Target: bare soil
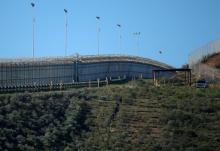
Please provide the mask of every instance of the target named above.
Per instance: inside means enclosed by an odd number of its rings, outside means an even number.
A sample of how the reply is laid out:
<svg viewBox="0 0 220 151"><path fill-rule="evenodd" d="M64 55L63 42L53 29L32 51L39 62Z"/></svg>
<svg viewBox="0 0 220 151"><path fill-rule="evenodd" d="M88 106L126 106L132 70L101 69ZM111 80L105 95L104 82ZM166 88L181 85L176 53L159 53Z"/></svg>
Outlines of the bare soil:
<svg viewBox="0 0 220 151"><path fill-rule="evenodd" d="M214 55L210 57L209 57L205 63L205 64L209 66L214 67L220 66L220 53Z"/></svg>

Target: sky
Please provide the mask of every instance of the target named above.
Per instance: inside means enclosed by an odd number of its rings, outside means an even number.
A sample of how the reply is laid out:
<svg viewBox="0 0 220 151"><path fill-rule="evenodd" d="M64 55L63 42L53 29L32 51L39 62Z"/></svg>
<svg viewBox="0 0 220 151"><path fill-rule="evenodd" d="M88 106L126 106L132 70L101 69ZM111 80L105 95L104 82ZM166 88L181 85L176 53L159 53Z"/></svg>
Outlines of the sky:
<svg viewBox="0 0 220 151"><path fill-rule="evenodd" d="M32 57L32 17L36 16L35 33L35 57L65 56L65 17L64 8L68 10L68 44L67 55L74 55L77 53L81 55L96 55L98 50L97 37L97 21L96 16L100 17L99 25L100 27L100 54L120 54L140 56L164 62L175 67L180 67L188 61L188 54L192 51L204 45L209 42L220 38L220 0L32 0L0 0L0 58L13 58ZM121 24L121 48L120 45L120 30L116 25ZM35 9L34 14L30 3L35 2ZM132 33L141 32L139 38ZM159 51L163 52L160 55Z"/></svg>

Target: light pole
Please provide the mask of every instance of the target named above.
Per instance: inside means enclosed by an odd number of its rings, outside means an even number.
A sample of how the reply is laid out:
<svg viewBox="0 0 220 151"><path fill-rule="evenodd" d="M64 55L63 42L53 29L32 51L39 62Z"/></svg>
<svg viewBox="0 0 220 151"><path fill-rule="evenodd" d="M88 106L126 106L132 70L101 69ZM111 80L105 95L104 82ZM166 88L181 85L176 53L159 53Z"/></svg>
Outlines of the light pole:
<svg viewBox="0 0 220 151"><path fill-rule="evenodd" d="M137 38L136 41L137 53L139 52L139 42L141 33L140 32L136 32L132 34Z"/></svg>
<svg viewBox="0 0 220 151"><path fill-rule="evenodd" d="M32 16L33 14L32 18L33 17L32 21L32 25L33 29L32 30L33 34L32 37L33 35L32 39L33 37L32 41L33 39L32 43L33 57L34 60L35 56L35 4L33 3L31 3L33 13Z"/></svg>
<svg viewBox="0 0 220 151"><path fill-rule="evenodd" d="M159 58L160 62L162 62L162 54L163 52L162 51L158 51L158 52L160 56L160 60Z"/></svg>
<svg viewBox="0 0 220 151"><path fill-rule="evenodd" d="M117 26L119 29L119 46L121 52L122 50L122 34L121 27L123 27L119 24L117 24Z"/></svg>
<svg viewBox="0 0 220 151"><path fill-rule="evenodd" d="M67 14L68 16L68 12L65 8L64 10L65 16L65 56L67 56L67 50L68 40L68 36L67 38L68 34L67 36L68 32L68 19Z"/></svg>
<svg viewBox="0 0 220 151"><path fill-rule="evenodd" d="M99 57L100 51L100 30L101 32L100 25L100 17L98 16L96 16L97 22L97 43L98 55Z"/></svg>

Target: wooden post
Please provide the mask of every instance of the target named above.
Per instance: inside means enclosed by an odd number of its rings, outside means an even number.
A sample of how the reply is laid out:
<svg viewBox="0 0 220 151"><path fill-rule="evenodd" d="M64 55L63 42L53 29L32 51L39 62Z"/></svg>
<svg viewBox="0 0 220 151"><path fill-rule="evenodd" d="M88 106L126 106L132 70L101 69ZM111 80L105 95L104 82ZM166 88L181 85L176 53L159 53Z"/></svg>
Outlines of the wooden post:
<svg viewBox="0 0 220 151"><path fill-rule="evenodd" d="M108 86L108 78L106 76L106 86Z"/></svg>
<svg viewBox="0 0 220 151"><path fill-rule="evenodd" d="M153 72L153 77L154 85L156 85L156 75L154 70Z"/></svg>
<svg viewBox="0 0 220 151"><path fill-rule="evenodd" d="M191 69L190 72L190 87L191 85L191 81L192 83L191 78Z"/></svg>
<svg viewBox="0 0 220 151"><path fill-rule="evenodd" d="M98 77L97 81L97 85L99 88L99 83L100 81Z"/></svg>
<svg viewBox="0 0 220 151"><path fill-rule="evenodd" d="M215 73L213 68L212 73L212 79L214 82L215 78Z"/></svg>
<svg viewBox="0 0 220 151"><path fill-rule="evenodd" d="M62 81L61 79L60 86L60 90L62 90Z"/></svg>
<svg viewBox="0 0 220 151"><path fill-rule="evenodd" d="M188 84L190 87L190 69L188 72Z"/></svg>
<svg viewBox="0 0 220 151"><path fill-rule="evenodd" d="M52 90L53 84L51 80L50 85L50 92Z"/></svg>

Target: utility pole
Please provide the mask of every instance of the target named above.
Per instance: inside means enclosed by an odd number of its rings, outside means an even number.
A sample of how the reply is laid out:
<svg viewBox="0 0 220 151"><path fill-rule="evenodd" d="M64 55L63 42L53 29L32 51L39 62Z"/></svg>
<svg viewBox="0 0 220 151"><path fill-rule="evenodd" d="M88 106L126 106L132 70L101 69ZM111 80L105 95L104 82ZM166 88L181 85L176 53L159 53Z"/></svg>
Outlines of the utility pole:
<svg viewBox="0 0 220 151"><path fill-rule="evenodd" d="M32 49L33 53L32 51L33 55L32 53L33 57L34 60L35 56L35 4L33 3L31 3L32 9L32 14L33 12L32 17L32 29L33 27L32 32L33 32L32 37L33 35L32 40L33 40L32 43Z"/></svg>
<svg viewBox="0 0 220 151"><path fill-rule="evenodd" d="M68 19L67 14L68 16L68 12L65 8L64 10L65 16L65 56L67 56L67 50L68 40L68 36L67 38L68 34L67 36L68 32Z"/></svg>
<svg viewBox="0 0 220 151"><path fill-rule="evenodd" d="M117 24L117 26L119 29L119 46L121 52L122 50L122 29L121 31L122 26L119 24Z"/></svg>
<svg viewBox="0 0 220 151"><path fill-rule="evenodd" d="M136 44L137 54L138 54L140 46L139 48L139 42L141 33L140 32L136 32L132 34L137 38L136 40Z"/></svg>
<svg viewBox="0 0 220 151"><path fill-rule="evenodd" d="M97 43L98 55L99 57L100 51L100 31L101 33L100 24L100 17L98 16L96 17L97 21Z"/></svg>

